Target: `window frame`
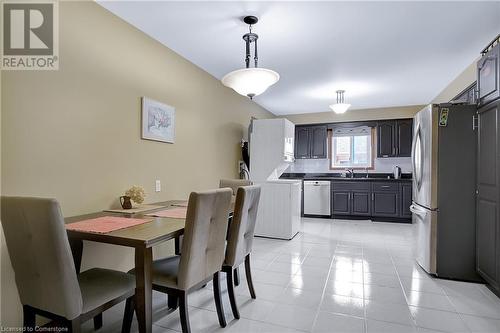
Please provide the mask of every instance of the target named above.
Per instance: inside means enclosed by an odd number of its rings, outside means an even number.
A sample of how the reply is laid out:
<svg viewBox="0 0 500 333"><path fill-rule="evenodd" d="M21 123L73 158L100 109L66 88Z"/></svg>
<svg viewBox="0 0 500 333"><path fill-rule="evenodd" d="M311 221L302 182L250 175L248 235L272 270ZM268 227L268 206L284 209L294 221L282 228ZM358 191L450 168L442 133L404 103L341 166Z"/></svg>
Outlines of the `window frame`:
<svg viewBox="0 0 500 333"><path fill-rule="evenodd" d="M327 136L328 140L328 154L329 166L329 170L343 170L347 169L360 170L375 170L375 164L374 166L376 152L375 147L375 138L376 134L375 132L375 128L371 127L370 135L371 135L371 167L352 167L348 166L344 167L333 167L333 154L332 150L333 140L333 130L328 130Z"/></svg>

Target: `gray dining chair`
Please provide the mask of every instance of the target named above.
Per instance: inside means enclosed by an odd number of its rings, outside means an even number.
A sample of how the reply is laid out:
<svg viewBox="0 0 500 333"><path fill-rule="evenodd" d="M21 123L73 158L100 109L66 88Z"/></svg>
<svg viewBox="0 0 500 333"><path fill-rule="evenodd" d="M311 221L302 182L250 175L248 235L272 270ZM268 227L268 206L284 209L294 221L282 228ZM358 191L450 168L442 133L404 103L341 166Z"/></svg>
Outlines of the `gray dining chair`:
<svg viewBox="0 0 500 333"><path fill-rule="evenodd" d="M236 196L238 188L243 186L247 186L252 185L252 181L244 179L221 179L219 184L219 188L231 188L233 196Z"/></svg>
<svg viewBox="0 0 500 333"><path fill-rule="evenodd" d="M233 196L233 201L234 201L239 187L252 185L252 181L244 179L221 179L219 184L219 188L231 188ZM234 271L234 283L237 287L240 283L240 279L239 276L240 276L238 267Z"/></svg>
<svg viewBox="0 0 500 333"><path fill-rule="evenodd" d="M127 273L98 268L94 268L77 274L59 203L54 199L1 196L1 221L5 236L8 251L15 275L15 279L23 309L24 327L31 330L35 328L37 314L65 325L70 332L80 332L80 324L94 317L95 330L102 325L102 312L135 294L135 278Z"/></svg>
<svg viewBox="0 0 500 333"><path fill-rule="evenodd" d="M226 324L221 298L219 272L223 263L225 254L225 240L228 224L228 219L231 202L231 189L219 189L203 192L192 192L189 198L182 245L181 254L153 261L152 274L153 289L167 294L170 302L171 298L178 300L182 332L190 333L187 296L190 291L198 289L213 279L213 289L216 308L220 326L225 328ZM134 310L133 298L128 298L126 305L124 319L124 332L129 332ZM134 269L128 273L135 273Z"/></svg>
<svg viewBox="0 0 500 333"><path fill-rule="evenodd" d="M229 233L227 242L225 259L221 270L226 273L226 278L229 297L232 311L235 318L239 320L240 316L236 302L232 277L232 272L240 265L244 262L247 282L251 297L255 300L256 296L251 274L250 257L252 249L256 220L260 198L261 187L257 185L238 187L232 222L229 227Z"/></svg>

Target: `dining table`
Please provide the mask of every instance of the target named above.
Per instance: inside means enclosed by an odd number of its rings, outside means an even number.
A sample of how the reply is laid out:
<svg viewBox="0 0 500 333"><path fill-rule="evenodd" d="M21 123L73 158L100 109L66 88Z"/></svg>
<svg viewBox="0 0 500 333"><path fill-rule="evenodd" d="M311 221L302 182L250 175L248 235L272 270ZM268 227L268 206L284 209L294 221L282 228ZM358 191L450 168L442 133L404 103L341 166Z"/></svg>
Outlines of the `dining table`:
<svg viewBox="0 0 500 333"><path fill-rule="evenodd" d="M139 332L144 333L152 333L152 277L151 272L153 260L152 249L155 245L174 239L176 255L180 253L180 238L184 232L185 218L154 217L146 215L158 211L177 207L187 200L171 200L152 204L163 207L151 210L133 214L104 211L65 218L66 224L107 216L113 216L151 219L148 222L141 224L105 233L100 233L72 230L67 230L68 237L77 273L80 273L83 248L83 241L89 241L131 247L135 250L136 301L136 310ZM230 218L234 209L234 202L230 210ZM102 321L102 316L98 320Z"/></svg>

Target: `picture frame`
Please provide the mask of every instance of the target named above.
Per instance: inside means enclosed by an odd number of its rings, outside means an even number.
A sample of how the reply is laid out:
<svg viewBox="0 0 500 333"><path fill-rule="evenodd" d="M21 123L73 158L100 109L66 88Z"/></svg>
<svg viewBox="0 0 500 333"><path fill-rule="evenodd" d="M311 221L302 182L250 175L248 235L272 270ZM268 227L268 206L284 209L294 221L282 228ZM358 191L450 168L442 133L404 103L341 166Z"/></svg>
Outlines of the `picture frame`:
<svg viewBox="0 0 500 333"><path fill-rule="evenodd" d="M144 96L142 98L142 139L162 142L171 143L175 143L175 108L169 105L157 101Z"/></svg>

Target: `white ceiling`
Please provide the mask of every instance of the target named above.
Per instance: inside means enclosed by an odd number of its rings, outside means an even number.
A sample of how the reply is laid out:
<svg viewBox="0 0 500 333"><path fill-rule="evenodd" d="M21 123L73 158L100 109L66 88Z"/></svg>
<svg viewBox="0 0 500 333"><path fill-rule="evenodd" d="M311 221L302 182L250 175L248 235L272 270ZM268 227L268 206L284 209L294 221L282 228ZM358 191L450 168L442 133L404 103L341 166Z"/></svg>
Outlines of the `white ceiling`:
<svg viewBox="0 0 500 333"><path fill-rule="evenodd" d="M346 89L346 101L355 109L427 104L475 59L483 47L500 32L500 2L374 2L257 2L222 2L98 1L103 6L219 79L228 72L244 66L244 43L241 37L248 29L240 18L246 15L256 15L260 19L254 30L259 36L259 65L277 71L281 76L280 81L254 100L276 115L329 111L328 107L335 99L335 89Z"/></svg>

